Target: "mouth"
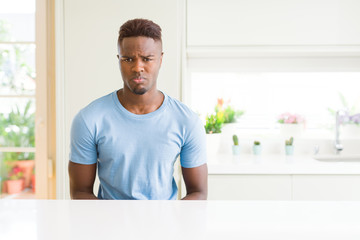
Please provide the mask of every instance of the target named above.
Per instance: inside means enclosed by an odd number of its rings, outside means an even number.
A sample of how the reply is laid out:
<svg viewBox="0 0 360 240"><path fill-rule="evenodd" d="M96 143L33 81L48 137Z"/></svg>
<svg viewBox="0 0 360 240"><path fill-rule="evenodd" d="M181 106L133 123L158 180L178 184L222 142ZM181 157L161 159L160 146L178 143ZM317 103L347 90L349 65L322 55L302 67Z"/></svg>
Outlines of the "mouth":
<svg viewBox="0 0 360 240"><path fill-rule="evenodd" d="M144 82L145 79L142 77L136 77L132 79L135 83L140 83Z"/></svg>

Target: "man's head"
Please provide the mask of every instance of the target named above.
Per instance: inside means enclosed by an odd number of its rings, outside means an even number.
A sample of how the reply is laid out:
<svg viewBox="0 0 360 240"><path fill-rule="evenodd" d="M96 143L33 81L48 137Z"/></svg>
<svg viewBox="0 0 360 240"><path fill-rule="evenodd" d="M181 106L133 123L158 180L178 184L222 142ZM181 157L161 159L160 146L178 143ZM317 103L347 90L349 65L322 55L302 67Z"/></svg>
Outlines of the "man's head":
<svg viewBox="0 0 360 240"><path fill-rule="evenodd" d="M118 52L119 64L124 84L124 90L129 91L138 95L142 95L151 90L156 90L156 82L158 74L162 61L163 52L162 51L161 28L156 24L149 20L143 19L135 19L133 20L129 20L120 27L118 41Z"/></svg>

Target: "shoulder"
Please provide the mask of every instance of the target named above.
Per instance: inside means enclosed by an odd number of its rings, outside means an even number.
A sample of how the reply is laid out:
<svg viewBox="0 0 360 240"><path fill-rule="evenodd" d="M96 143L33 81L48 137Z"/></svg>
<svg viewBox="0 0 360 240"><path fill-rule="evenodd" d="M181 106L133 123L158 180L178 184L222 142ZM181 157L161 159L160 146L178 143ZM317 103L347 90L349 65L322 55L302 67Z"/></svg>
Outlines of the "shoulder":
<svg viewBox="0 0 360 240"><path fill-rule="evenodd" d="M80 110L78 114L79 115L86 119L91 118L97 118L101 117L105 114L112 110L114 106L113 101L113 96L114 92L113 92L109 94L108 94L93 101L89 104Z"/></svg>
<svg viewBox="0 0 360 240"><path fill-rule="evenodd" d="M196 122L199 118L198 114L197 114L192 110L185 104L178 100L169 96L167 96L168 100L168 106L171 112L175 114L176 116L182 120L188 120L192 121L196 120Z"/></svg>
<svg viewBox="0 0 360 240"><path fill-rule="evenodd" d="M93 127L99 125L103 121L104 117L104 116L108 116L113 110L114 106L113 102L113 94L115 93L110 93L93 101L89 104L80 110L75 116L73 120L73 127L75 127L84 124L86 125L88 129L93 129Z"/></svg>

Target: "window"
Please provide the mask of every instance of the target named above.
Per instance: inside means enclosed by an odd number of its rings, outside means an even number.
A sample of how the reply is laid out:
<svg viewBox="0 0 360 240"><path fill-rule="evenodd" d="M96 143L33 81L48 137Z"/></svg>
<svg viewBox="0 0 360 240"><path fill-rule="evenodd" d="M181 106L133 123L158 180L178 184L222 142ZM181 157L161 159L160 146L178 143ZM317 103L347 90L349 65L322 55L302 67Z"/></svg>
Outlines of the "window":
<svg viewBox="0 0 360 240"><path fill-rule="evenodd" d="M315 57L311 56L301 57L295 55L281 56L255 56L243 56L234 49L234 53L229 54L212 52L213 49L209 47L207 53L197 53L195 48L188 48L187 71L187 76L185 80L184 97L185 102L204 119L206 115L212 113L217 102L217 98L222 98L230 103L235 109L244 110L245 114L240 117L237 127L248 131L265 130L274 131L278 128L277 119L280 114L287 112L302 115L306 120L307 133L311 135L311 132L323 132L328 136L332 137L331 129L335 121L333 111L340 109L347 109L354 114L360 112L360 95L357 87L360 82L360 58L339 56L325 57Z"/></svg>
<svg viewBox="0 0 360 240"><path fill-rule="evenodd" d="M32 193L32 184L31 179L34 170L35 148L35 92L36 88L35 79L36 75L35 70L35 0L1 0L0 19L0 155L0 177L3 195L5 196L17 193L19 189L12 190L6 182L8 180L21 180L26 192Z"/></svg>
<svg viewBox="0 0 360 240"><path fill-rule="evenodd" d="M272 129L277 128L277 117L284 112L296 113L302 115L306 120L306 125L308 129L314 129L329 128L335 122L331 110L335 110L348 108L356 113L359 109L360 97L357 85L360 81L360 72L249 72L201 72L193 71L190 75L190 90L191 107L203 116L214 111L214 106L217 102L217 98L223 98L236 108L246 112L239 120L239 128L260 129ZM345 104L342 98L346 100Z"/></svg>

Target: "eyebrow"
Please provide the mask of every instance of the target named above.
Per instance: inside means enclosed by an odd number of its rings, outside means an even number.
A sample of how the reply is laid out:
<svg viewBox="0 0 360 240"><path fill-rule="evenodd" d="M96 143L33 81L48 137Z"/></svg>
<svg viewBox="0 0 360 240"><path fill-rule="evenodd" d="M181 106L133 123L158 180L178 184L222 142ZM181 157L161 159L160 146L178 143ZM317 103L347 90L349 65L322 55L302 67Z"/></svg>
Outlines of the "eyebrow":
<svg viewBox="0 0 360 240"><path fill-rule="evenodd" d="M144 57L147 58L156 56L153 54L149 54L151 55L143 56L142 55L139 57ZM135 56L131 56L121 55L121 58L132 58Z"/></svg>

